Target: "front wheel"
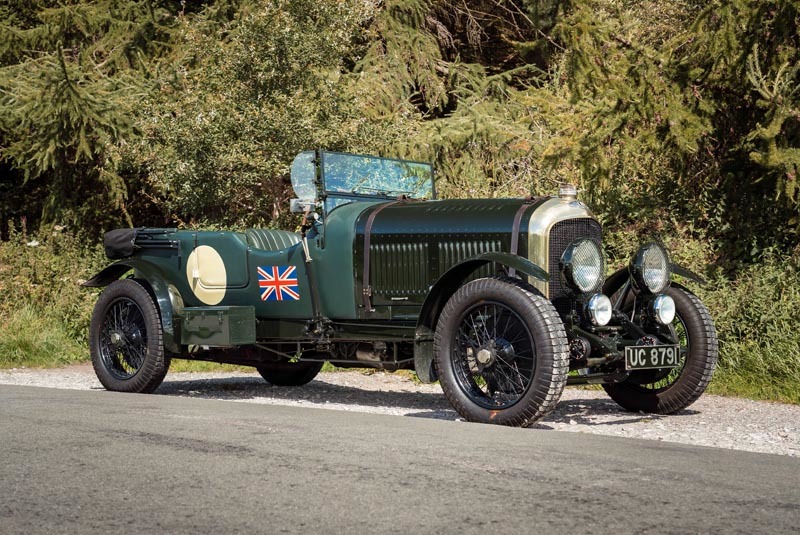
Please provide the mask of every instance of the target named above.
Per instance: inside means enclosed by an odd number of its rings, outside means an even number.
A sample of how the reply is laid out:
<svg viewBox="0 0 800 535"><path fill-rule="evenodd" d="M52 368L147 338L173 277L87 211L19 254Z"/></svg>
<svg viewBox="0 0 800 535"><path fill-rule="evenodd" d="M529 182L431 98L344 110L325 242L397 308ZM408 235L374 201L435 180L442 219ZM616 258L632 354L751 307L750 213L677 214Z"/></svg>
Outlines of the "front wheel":
<svg viewBox="0 0 800 535"><path fill-rule="evenodd" d="M647 370L632 372L626 380L620 383L602 385L609 396L622 407L631 411L664 414L674 413L687 407L696 401L703 393L711 380L718 356L718 343L714 324L706 307L696 296L687 290L677 287L671 287L665 293L674 299L676 307L676 318L668 328L670 336L677 340L680 347L681 359L678 367L666 370Z"/></svg>
<svg viewBox="0 0 800 535"><path fill-rule="evenodd" d="M438 320L434 340L434 361L443 391L457 412L468 421L516 426L528 426L547 415L557 404L567 379L568 365L567 340L563 324L552 304L532 287L516 279L506 278L483 278L465 284L447 302Z"/></svg>
<svg viewBox="0 0 800 535"><path fill-rule="evenodd" d="M91 321L89 337L90 350L93 367L100 382L108 390L133 393L150 393L162 383L169 367L169 358L164 352L161 322L159 313L149 292L137 281L130 279L114 281L103 291L95 306Z"/></svg>

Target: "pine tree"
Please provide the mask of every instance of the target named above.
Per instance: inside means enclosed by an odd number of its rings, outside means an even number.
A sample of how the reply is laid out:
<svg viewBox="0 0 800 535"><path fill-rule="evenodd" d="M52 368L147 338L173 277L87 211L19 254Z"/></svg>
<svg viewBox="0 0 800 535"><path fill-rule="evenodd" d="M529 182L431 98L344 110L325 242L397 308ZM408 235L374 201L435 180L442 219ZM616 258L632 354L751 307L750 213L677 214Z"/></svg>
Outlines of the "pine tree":
<svg viewBox="0 0 800 535"><path fill-rule="evenodd" d="M125 206L128 193L125 181L108 165L109 147L125 142L133 135L131 111L148 87L154 74L152 59L168 54L170 36L181 14L181 2L99 0L92 2L66 2L53 6L51 2L8 2L1 8L6 15L0 31L0 105L0 157L19 174L7 177L32 191L46 192L41 217L43 221L68 223L78 227L127 217ZM45 187L30 189L30 182L41 182Z"/></svg>

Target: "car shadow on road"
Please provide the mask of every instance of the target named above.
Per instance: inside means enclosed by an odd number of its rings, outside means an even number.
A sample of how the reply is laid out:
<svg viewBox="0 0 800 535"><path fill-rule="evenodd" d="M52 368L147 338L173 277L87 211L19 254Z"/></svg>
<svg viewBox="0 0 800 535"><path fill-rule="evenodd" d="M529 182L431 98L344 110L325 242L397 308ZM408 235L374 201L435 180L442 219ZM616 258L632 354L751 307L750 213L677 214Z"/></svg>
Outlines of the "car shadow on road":
<svg viewBox="0 0 800 535"><path fill-rule="evenodd" d="M600 397L601 398L562 399L552 413L534 427L542 429L553 429L553 424L583 425L590 426L602 426L623 425L654 421L669 417L693 415L699 412L692 410L684 410L672 415L661 415L627 411L608 398ZM605 395L599 392L599 396Z"/></svg>
<svg viewBox="0 0 800 535"><path fill-rule="evenodd" d="M259 377L232 377L230 378L182 380L165 381L157 390L157 394L200 398L258 402L259 397L266 403L277 402L288 402L304 404L311 407L344 405L356 407L361 406L373 408L388 407L405 416L455 421L461 418L452 408L442 392L387 391L371 390L345 385L339 385L317 380L301 387L281 387L268 384ZM595 426L625 425L658 420L665 416L625 411L599 391L598 398L562 399L552 413L535 425L534 429L557 429L561 424ZM697 414L697 410L682 410L676 416Z"/></svg>
<svg viewBox="0 0 800 535"><path fill-rule="evenodd" d="M387 407L408 410L442 411L450 413L453 420L457 416L441 392L436 393L401 391L378 391L343 385L337 385L317 380L300 387L282 387L269 384L259 377L236 378L166 381L157 389L156 394L185 396L198 398L257 401L261 397L267 403L272 400L319 404L360 405L370 407Z"/></svg>
<svg viewBox="0 0 800 535"><path fill-rule="evenodd" d="M531 427L535 429L548 430L558 429L562 425L606 426L625 425L655 421L665 418L671 418L699 414L696 410L684 410L672 415L661 415L630 412L620 407L610 400L598 399L577 399L575 400L561 400L554 410L546 417ZM406 416L455 420L460 417L451 409L440 414L430 411L408 414Z"/></svg>

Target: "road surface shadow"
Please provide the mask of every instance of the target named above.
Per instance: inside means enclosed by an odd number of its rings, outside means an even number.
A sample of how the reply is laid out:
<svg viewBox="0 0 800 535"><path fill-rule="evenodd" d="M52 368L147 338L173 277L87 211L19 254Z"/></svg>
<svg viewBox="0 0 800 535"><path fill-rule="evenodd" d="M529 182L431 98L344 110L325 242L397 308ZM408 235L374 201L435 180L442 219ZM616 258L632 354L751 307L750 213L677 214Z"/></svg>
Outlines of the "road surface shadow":
<svg viewBox="0 0 800 535"><path fill-rule="evenodd" d="M547 424L564 423L572 425L602 426L634 424L645 421L653 421L668 417L683 416L698 414L695 410L684 410L672 415L662 415L631 412L624 409L609 398L600 397L589 399L562 399L553 412L537 424L537 428L551 428ZM604 392L598 392L598 396L605 396Z"/></svg>
<svg viewBox="0 0 800 535"><path fill-rule="evenodd" d="M260 398L320 404L362 405L372 407L392 407L401 409L444 410L451 412L454 420L456 415L442 393L383 391L370 390L318 381L314 381L301 387L280 387L269 384L259 377L244 377L242 378L204 379L181 381L166 381L157 389L156 394L175 395L214 399L249 400Z"/></svg>
<svg viewBox="0 0 800 535"><path fill-rule="evenodd" d="M373 407L389 407L401 410L405 416L456 421L461 418L452 408L443 393L403 391L379 391L315 381L301 387L279 387L268 384L259 377L234 377L236 378L165 381L157 390L156 394L245 401L261 398L291 402L308 403L312 405L345 405ZM598 426L633 424L644 421L655 421L665 416L628 412L620 407L602 392L597 392L598 398L562 399L552 413L533 427L540 429L553 429L555 424ZM697 414L697 410L683 410L676 416Z"/></svg>

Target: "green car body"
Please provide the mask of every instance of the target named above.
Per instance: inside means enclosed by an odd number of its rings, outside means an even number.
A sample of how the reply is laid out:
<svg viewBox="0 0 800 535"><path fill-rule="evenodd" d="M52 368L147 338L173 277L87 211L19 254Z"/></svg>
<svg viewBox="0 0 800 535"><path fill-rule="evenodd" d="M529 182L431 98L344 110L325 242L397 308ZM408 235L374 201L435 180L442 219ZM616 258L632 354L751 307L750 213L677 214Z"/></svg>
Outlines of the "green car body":
<svg viewBox="0 0 800 535"><path fill-rule="evenodd" d="M434 200L433 169L422 163L317 151L300 153L293 165L292 180L299 197L292 210L304 213L301 233L258 228L236 233L167 229L125 229L111 232L106 243L108 255L119 260L88 281L87 286L109 286L126 274L147 292L157 313L158 325L148 324L148 305L122 288L98 304L90 335L96 371L106 386L114 390L151 391L162 379L171 358L189 358L253 365L275 384L301 384L318 372L317 362L328 360L338 365L415 370L423 382L437 380L451 358L440 349L453 341L453 369L464 369L442 384L455 407L469 420L494 421L493 412L510 416L497 422L527 426L550 411L555 403L531 398L537 388L559 393L565 382L597 382L623 386L645 371L632 368L625 346L683 346L670 322L660 324L651 318L655 294L680 291L696 301L689 291L675 286L648 293L642 278L623 270L603 281L601 260L602 229L590 210L569 190L558 195L523 199ZM717 357L713 324L701 334L708 345L702 360L707 377L680 401L660 399L662 387L652 388L645 409L663 413L693 401L705 387ZM530 358L507 336L486 337L458 327L468 321L497 329L501 318L516 332L527 333ZM612 319L598 325L590 298L602 293L615 297ZM146 386L138 376L147 374L153 332L158 331L164 357ZM579 278L589 272L593 288L587 293L571 284L572 256L589 259L574 267ZM464 300L464 313L448 328L441 326L448 301L455 309ZM541 314L561 320L553 333L524 316ZM651 245L642 273L652 274L662 248ZM685 346L681 366L667 361L660 375L674 375L687 366ZM473 305L463 292L473 286L486 294ZM541 351L543 343L557 347L552 358ZM682 316L683 338L691 338L687 319ZM556 379L537 378L545 366ZM677 269L685 276L694 276L669 263L667 277ZM137 316L125 326L118 316ZM642 409L615 397L624 407ZM488 301L495 309L478 309ZM527 405L537 409L520 412Z"/></svg>

